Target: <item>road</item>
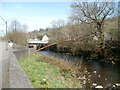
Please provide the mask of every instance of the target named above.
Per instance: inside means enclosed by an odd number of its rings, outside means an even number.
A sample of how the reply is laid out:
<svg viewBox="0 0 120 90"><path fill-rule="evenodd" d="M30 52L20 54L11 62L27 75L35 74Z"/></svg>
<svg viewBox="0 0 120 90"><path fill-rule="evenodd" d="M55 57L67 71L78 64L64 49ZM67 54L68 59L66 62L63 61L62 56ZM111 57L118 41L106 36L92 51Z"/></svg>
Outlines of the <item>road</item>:
<svg viewBox="0 0 120 90"><path fill-rule="evenodd" d="M10 74L9 73L10 63L9 59L10 60L9 54L9 50L5 50L8 48L6 48L7 44L6 42L1 42L0 40L0 89L2 85L2 88L9 88L9 78Z"/></svg>

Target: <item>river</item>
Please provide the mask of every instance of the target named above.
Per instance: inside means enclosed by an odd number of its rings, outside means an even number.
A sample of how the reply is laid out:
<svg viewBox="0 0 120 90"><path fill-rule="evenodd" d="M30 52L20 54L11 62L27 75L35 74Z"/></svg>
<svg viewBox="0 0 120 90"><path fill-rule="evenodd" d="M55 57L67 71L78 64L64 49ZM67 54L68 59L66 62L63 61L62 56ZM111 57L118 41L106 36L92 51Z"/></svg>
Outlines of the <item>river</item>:
<svg viewBox="0 0 120 90"><path fill-rule="evenodd" d="M74 61L81 62L81 71L84 72L84 76L83 83L82 83L85 87L89 88L94 86L98 86L102 85L100 86L108 88L112 87L116 87L120 85L120 65L116 64L102 62L95 60L84 60L80 58L82 57L70 55L69 54L57 53L50 51L40 51L41 54L49 56L60 59L65 60L71 62L71 61L74 62Z"/></svg>

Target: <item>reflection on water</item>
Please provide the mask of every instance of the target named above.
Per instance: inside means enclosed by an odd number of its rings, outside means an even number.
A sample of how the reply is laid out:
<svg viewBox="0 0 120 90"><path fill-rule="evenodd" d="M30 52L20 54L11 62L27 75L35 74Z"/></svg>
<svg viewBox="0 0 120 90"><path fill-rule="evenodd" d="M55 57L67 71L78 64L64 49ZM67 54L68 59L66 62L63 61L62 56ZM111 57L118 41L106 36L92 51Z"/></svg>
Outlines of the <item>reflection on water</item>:
<svg viewBox="0 0 120 90"><path fill-rule="evenodd" d="M82 68L81 70L85 71L84 78L88 78L87 79L87 81L84 81L84 79L82 80L85 82L82 82L86 85L88 85L88 87L92 85L94 84L92 83L98 84L96 85L101 85L105 87L108 86L106 87L110 87L117 83L120 83L120 66L118 64L114 64L101 62L89 60L83 60L79 57L78 56L74 56L66 54L59 53L55 53L51 51L40 51L41 54L54 57L60 59L65 60L70 62L71 61L75 61L82 62Z"/></svg>

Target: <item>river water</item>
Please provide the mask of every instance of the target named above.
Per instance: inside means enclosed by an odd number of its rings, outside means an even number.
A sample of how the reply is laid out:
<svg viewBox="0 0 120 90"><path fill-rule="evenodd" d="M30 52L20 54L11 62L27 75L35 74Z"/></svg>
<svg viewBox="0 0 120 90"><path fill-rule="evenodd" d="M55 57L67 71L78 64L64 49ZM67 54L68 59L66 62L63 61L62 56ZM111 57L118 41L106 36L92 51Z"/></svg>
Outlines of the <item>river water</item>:
<svg viewBox="0 0 120 90"><path fill-rule="evenodd" d="M82 63L80 64L81 68L80 72L82 72L83 73L84 71L84 75L82 74L81 74L77 76L81 76L83 77L82 82L83 85L88 88L98 86L102 85L100 86L108 88L112 87L116 87L120 85L120 65L116 64L101 62L94 60L95 61L91 60L84 60L80 58L82 57L70 55L61 53L57 53L50 51L40 51L41 54L49 56L60 59L65 60L71 62L72 60L72 62L76 61Z"/></svg>

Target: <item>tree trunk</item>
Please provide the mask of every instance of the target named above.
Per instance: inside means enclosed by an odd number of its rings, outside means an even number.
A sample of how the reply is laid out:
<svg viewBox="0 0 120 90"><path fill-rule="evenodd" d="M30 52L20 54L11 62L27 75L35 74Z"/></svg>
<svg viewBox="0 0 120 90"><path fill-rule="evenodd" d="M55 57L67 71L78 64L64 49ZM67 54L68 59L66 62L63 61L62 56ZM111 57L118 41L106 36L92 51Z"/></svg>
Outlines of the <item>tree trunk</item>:
<svg viewBox="0 0 120 90"><path fill-rule="evenodd" d="M99 49L100 47L100 55L104 57L105 57L104 53L105 55L105 44L104 37L103 24L99 24L101 23L97 24L97 28L100 33L99 38L100 44Z"/></svg>

